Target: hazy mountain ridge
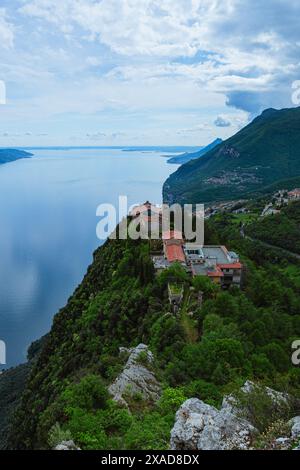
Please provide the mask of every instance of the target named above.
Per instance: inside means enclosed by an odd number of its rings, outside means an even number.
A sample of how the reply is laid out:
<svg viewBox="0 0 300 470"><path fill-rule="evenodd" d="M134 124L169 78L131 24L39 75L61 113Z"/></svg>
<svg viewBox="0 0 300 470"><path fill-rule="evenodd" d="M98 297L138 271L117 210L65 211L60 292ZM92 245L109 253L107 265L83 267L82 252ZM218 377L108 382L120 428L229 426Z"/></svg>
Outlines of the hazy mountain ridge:
<svg viewBox="0 0 300 470"><path fill-rule="evenodd" d="M199 149L198 151L190 153L189 152L176 156L171 157L168 161L168 163L173 164L182 164L186 163L191 160L193 160L199 158L203 156L211 150L212 150L217 146L223 142L223 140L218 138L208 145L204 147Z"/></svg>
<svg viewBox="0 0 300 470"><path fill-rule="evenodd" d="M252 122L236 134L198 160L191 161L185 164L169 177L164 186L164 201L183 203L187 201L196 203L240 197L253 192L258 191L281 180L294 178L300 175L300 108L278 110L271 109L266 110Z"/></svg>
<svg viewBox="0 0 300 470"><path fill-rule="evenodd" d="M33 154L26 151L14 149L0 149L0 164L3 164L15 161L19 159L26 158L30 158Z"/></svg>

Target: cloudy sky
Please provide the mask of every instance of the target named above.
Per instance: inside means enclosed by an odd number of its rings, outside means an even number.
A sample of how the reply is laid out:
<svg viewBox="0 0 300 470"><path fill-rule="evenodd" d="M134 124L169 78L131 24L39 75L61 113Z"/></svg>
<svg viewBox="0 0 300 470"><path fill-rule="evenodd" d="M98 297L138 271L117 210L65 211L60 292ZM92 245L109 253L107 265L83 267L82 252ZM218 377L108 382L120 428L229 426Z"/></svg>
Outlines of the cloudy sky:
<svg viewBox="0 0 300 470"><path fill-rule="evenodd" d="M5 81L7 90L7 105L0 105L0 146L24 145L203 145L218 137L227 138L266 107L291 107L292 82L300 79L300 0L0 0L0 80Z"/></svg>

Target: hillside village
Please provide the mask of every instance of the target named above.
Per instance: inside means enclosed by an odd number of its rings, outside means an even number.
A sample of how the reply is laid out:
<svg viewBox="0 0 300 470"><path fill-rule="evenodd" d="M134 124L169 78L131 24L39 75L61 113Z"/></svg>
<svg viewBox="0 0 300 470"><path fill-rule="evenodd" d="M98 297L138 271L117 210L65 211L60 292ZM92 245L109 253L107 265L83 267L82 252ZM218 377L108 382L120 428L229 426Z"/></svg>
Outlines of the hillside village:
<svg viewBox="0 0 300 470"><path fill-rule="evenodd" d="M201 245L185 240L183 233L178 230L162 231L162 207L146 201L143 205L134 206L129 214L130 218L137 220L148 228L151 227L152 233L156 233L158 240L151 240L150 247L152 261L157 275L177 262L181 265L191 277L202 276L208 277L214 283L225 289L231 286L241 287L243 266L237 253L222 245ZM242 233L244 231L245 221L250 221L254 218L263 218L274 215L279 214L283 208L296 201L300 201L300 189L296 188L290 191L283 189L261 199L261 212L255 214L251 206L251 200L226 201L206 208L204 215L206 220L219 214L228 213L234 215L241 226ZM260 209L256 207L256 211Z"/></svg>
<svg viewBox="0 0 300 470"><path fill-rule="evenodd" d="M295 201L300 200L300 188L296 188L291 191L284 190L280 190L273 194L272 199L269 203L267 203L261 215L263 217L280 213L281 209L286 206L290 203Z"/></svg>
<svg viewBox="0 0 300 470"><path fill-rule="evenodd" d="M169 230L162 233L161 244L153 243L151 248L153 264L157 273L161 272L165 269L170 267L174 263L179 263L192 277L199 276L205 276L211 279L213 283L220 285L224 288L228 288L232 285L240 287L241 282L243 265L240 262L238 254L221 245L200 245L195 243L191 243L184 239L183 233L177 230ZM162 210L159 206L153 205L148 201L143 205L134 207L130 214L132 218L139 218L140 223L153 224L155 228L162 226Z"/></svg>
<svg viewBox="0 0 300 470"><path fill-rule="evenodd" d="M281 189L267 196L264 196L263 200L265 200L263 208L261 212L260 216L263 217L270 215L274 215L280 213L281 209L291 203L300 200L300 188L296 188L290 191L287 189ZM225 201L207 206L205 210L205 219L208 219L218 214L229 212L230 213L238 215L241 214L247 214L250 212L249 205L249 200L243 199L239 199L241 200Z"/></svg>

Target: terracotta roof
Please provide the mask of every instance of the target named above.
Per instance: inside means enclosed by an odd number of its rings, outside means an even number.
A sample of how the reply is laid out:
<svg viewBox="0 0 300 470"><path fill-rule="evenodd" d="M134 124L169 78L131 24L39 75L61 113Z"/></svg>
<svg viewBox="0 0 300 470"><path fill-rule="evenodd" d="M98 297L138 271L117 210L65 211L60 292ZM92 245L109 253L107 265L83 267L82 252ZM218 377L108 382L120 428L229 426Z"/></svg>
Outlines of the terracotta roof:
<svg viewBox="0 0 300 470"><path fill-rule="evenodd" d="M219 266L220 265L217 265L215 271L208 271L207 275L210 277L224 277L224 275Z"/></svg>
<svg viewBox="0 0 300 470"><path fill-rule="evenodd" d="M168 261L171 262L179 261L180 262L185 262L185 256L183 251L182 246L178 245L167 245L165 249L166 251L166 256Z"/></svg>
<svg viewBox="0 0 300 470"><path fill-rule="evenodd" d="M217 265L222 269L240 269L242 268L242 264L238 262L236 263L220 264Z"/></svg>
<svg viewBox="0 0 300 470"><path fill-rule="evenodd" d="M215 271L213 272L208 272L207 276L208 275L210 277L224 277L224 273L223 275L222 271Z"/></svg>
<svg viewBox="0 0 300 470"><path fill-rule="evenodd" d="M297 188L293 190L288 193L290 195L300 195L300 189Z"/></svg>

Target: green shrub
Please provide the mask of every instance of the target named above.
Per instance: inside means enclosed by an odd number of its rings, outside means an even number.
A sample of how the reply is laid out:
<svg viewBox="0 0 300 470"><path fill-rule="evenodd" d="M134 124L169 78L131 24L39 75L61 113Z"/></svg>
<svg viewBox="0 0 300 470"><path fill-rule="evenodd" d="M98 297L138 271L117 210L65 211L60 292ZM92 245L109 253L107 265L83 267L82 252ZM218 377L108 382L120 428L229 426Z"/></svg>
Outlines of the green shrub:
<svg viewBox="0 0 300 470"><path fill-rule="evenodd" d="M197 398L213 406L217 407L221 404L222 400L222 395L220 391L217 386L202 379L198 379L191 382L191 383L184 387L185 394L190 398Z"/></svg>
<svg viewBox="0 0 300 470"><path fill-rule="evenodd" d="M103 383L101 377L94 375L87 375L78 383L68 386L65 390L62 395L62 399L65 404L66 411L70 410L77 407L88 411L101 408L105 408L108 400L109 396L107 389Z"/></svg>
<svg viewBox="0 0 300 470"><path fill-rule="evenodd" d="M187 400L187 396L186 396L183 388L181 387L174 388L168 387L163 392L160 400L158 404L158 409L161 411L162 415L166 415L170 414L174 415L181 405Z"/></svg>
<svg viewBox="0 0 300 470"><path fill-rule="evenodd" d="M63 441L67 441L72 440L72 436L70 431L68 430L63 430L58 422L56 424L52 426L49 432L48 443L50 448L52 449L56 447L57 445Z"/></svg>
<svg viewBox="0 0 300 470"><path fill-rule="evenodd" d="M273 397L266 391L265 387L258 385L254 385L252 389L247 393L240 391L235 394L237 401L237 406L239 410L239 414L247 419L262 433L267 431L267 429L275 423L281 420L287 421L291 418L292 410L292 403L287 399L277 399Z"/></svg>

